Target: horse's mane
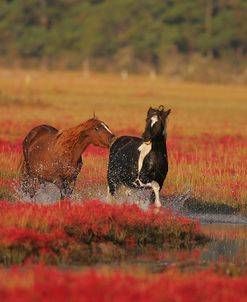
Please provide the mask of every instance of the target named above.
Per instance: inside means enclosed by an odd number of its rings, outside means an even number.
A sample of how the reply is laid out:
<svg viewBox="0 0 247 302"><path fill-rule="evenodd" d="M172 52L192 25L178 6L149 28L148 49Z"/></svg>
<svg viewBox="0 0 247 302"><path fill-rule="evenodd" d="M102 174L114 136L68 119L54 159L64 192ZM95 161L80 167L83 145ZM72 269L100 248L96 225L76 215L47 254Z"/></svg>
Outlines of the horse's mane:
<svg viewBox="0 0 247 302"><path fill-rule="evenodd" d="M83 137L83 135L86 131L91 129L96 126L99 121L98 119L94 117L85 122L78 125L74 127L67 129L62 129L57 132L56 137L56 147L58 150L63 149L67 149L65 150L71 151L78 142L79 139ZM85 136L86 138L86 133Z"/></svg>

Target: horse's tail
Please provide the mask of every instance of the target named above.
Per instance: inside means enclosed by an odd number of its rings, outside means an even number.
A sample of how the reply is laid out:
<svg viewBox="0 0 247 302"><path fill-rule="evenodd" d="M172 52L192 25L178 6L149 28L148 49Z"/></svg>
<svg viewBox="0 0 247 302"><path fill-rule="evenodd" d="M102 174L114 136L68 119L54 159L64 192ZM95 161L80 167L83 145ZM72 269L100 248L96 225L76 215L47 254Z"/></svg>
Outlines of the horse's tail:
<svg viewBox="0 0 247 302"><path fill-rule="evenodd" d="M22 156L18 164L17 169L20 174L23 170L24 164L24 157Z"/></svg>

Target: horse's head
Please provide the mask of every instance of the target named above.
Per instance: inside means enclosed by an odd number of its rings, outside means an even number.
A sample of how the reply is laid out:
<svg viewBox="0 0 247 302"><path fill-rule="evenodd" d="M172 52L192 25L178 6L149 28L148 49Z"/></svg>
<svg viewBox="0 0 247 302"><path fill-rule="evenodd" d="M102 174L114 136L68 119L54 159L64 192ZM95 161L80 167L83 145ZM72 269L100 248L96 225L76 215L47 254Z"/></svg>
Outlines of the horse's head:
<svg viewBox="0 0 247 302"><path fill-rule="evenodd" d="M145 130L142 136L143 140L146 144L150 144L152 140L153 139L157 137L166 137L166 124L167 118L171 111L171 109L170 109L166 111L162 105L157 109L152 109L154 108L150 107L147 113L146 124Z"/></svg>
<svg viewBox="0 0 247 302"><path fill-rule="evenodd" d="M93 145L106 148L111 146L115 139L115 136L111 131L107 125L103 122L97 119L93 119L92 127L87 131L88 136L90 136L91 142Z"/></svg>

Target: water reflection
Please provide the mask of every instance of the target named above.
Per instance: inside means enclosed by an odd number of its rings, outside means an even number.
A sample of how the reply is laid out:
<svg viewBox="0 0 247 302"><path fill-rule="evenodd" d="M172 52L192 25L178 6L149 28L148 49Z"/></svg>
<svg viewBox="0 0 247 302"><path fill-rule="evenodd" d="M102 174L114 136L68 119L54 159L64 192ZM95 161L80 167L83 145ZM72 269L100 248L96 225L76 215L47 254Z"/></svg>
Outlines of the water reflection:
<svg viewBox="0 0 247 302"><path fill-rule="evenodd" d="M195 270L211 266L219 262L226 265L230 264L243 269L247 268L247 225L221 224L204 224L202 227L203 231L211 237L211 241L205 245L190 249L191 250L178 250L170 249L160 250L148 249L142 254L131 260L115 264L115 266L121 266L121 268L125 267L134 266L155 273L161 272L172 266L174 266L184 270Z"/></svg>
<svg viewBox="0 0 247 302"><path fill-rule="evenodd" d="M202 250L201 259L207 262L214 262L218 260L229 261L236 263L243 262L247 263L247 226L245 225L212 224L210 225L203 225L202 228L204 232L213 238Z"/></svg>

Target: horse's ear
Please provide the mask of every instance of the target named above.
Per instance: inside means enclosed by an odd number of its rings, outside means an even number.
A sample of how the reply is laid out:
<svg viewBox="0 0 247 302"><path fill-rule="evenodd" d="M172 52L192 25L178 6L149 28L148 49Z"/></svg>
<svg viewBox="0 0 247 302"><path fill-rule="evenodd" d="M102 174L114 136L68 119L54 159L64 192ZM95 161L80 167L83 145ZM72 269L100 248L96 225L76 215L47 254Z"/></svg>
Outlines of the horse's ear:
<svg viewBox="0 0 247 302"><path fill-rule="evenodd" d="M171 112L171 109L167 109L169 110L163 112L162 117L164 119L166 119Z"/></svg>
<svg viewBox="0 0 247 302"><path fill-rule="evenodd" d="M151 106L148 110L147 115L149 116L153 110L153 108Z"/></svg>
<svg viewBox="0 0 247 302"><path fill-rule="evenodd" d="M158 108L159 111L163 112L164 110L164 106L162 105L161 104Z"/></svg>
<svg viewBox="0 0 247 302"><path fill-rule="evenodd" d="M64 130L62 129L60 129L56 134L56 139L57 139L63 134Z"/></svg>
<svg viewBox="0 0 247 302"><path fill-rule="evenodd" d="M94 110L93 113L93 119L96 119L96 116Z"/></svg>

